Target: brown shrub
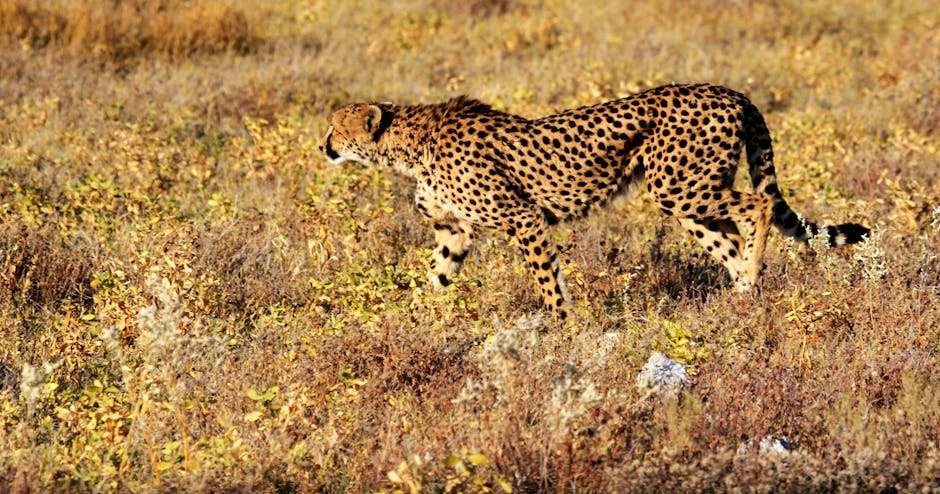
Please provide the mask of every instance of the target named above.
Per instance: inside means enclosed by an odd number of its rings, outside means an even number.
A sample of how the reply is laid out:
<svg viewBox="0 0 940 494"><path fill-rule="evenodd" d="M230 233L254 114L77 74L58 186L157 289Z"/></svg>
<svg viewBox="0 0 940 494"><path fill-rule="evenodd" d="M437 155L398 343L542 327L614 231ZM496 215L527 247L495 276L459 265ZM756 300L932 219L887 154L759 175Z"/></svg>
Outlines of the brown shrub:
<svg viewBox="0 0 940 494"><path fill-rule="evenodd" d="M31 47L59 47L83 57L118 62L144 55L163 55L176 59L199 53L216 53L230 51L245 53L257 47L260 42L256 27L244 11L223 3L199 0L191 2L179 0L139 0L119 1L111 3L82 0L67 2L52 0L33 2L26 0L11 0L0 5L0 40L13 44L18 43Z"/></svg>
<svg viewBox="0 0 940 494"><path fill-rule="evenodd" d="M220 285L213 291L219 310L227 310L238 307L244 310L282 303L295 306L302 305L307 300L303 290L303 279L297 276L295 271L303 262L303 257L288 249L286 245L296 245L301 232L295 231L276 232L271 230L270 220L260 213L248 211L245 216L227 224L211 227L199 235L196 246L201 252L194 265L196 271L220 279Z"/></svg>
<svg viewBox="0 0 940 494"><path fill-rule="evenodd" d="M11 226L0 231L0 299L16 300L25 305L46 305L68 299L87 301L93 292L90 284L94 261L83 246L66 241L60 238L53 226L30 227L24 226L17 228Z"/></svg>

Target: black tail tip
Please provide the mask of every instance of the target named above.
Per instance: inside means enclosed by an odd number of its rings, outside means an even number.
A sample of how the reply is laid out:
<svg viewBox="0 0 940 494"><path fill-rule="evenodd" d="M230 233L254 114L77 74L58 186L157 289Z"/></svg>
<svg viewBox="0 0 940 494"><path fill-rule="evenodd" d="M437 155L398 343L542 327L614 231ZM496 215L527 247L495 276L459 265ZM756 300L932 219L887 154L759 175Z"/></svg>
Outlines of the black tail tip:
<svg viewBox="0 0 940 494"><path fill-rule="evenodd" d="M839 230L840 235L844 237L844 241L843 244L852 244L862 242L866 236L870 236L872 230L859 224L849 223L847 224L840 225Z"/></svg>

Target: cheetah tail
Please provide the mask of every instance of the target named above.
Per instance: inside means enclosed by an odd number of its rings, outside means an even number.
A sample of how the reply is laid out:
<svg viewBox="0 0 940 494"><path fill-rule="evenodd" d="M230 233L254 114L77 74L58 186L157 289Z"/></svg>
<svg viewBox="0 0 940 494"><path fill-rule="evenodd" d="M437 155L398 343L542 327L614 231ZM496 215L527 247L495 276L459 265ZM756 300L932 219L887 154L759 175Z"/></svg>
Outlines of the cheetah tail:
<svg viewBox="0 0 940 494"><path fill-rule="evenodd" d="M749 171L755 192L770 195L774 198L773 215L773 223L785 235L806 243L812 237L822 234L827 235L829 246L839 246L861 242L865 237L870 235L870 229L859 224L849 223L832 226L821 226L804 219L787 204L779 189L773 163L773 153L770 135L763 118L758 109L753 104L747 103L744 107L745 143L749 166Z"/></svg>
<svg viewBox="0 0 940 494"><path fill-rule="evenodd" d="M855 223L848 223L831 226L821 226L804 219L789 207L783 198L778 196L775 200L773 211L773 224L787 236L792 237L802 242L808 242L810 238L819 235L825 235L828 240L829 246L838 246L862 242L866 236L870 236L870 229Z"/></svg>

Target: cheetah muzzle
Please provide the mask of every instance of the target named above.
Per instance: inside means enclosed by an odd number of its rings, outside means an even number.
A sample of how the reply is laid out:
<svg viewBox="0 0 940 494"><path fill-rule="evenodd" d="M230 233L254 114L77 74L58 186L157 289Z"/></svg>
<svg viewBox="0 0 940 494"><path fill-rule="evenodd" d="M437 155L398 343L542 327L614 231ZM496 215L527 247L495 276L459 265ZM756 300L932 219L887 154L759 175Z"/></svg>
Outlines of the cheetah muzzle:
<svg viewBox="0 0 940 494"><path fill-rule="evenodd" d="M444 287L463 264L478 227L497 229L515 238L539 285L544 304L564 319L569 304L556 247L549 234L550 224L582 216L626 190L645 184L648 193L664 214L675 217L710 254L727 268L737 288L744 291L758 282L770 224L800 241L825 233L833 246L860 242L871 230L855 223L823 227L803 220L788 206L777 186L770 135L760 111L743 95L727 88L709 85L671 85L652 89L626 98L572 110L534 120L502 112L476 100L460 97L435 105L352 104L332 113L322 147L331 164L353 161L392 168L417 180L415 205L433 224L436 242L429 282ZM743 151L747 161L754 193L735 191L731 186Z"/></svg>

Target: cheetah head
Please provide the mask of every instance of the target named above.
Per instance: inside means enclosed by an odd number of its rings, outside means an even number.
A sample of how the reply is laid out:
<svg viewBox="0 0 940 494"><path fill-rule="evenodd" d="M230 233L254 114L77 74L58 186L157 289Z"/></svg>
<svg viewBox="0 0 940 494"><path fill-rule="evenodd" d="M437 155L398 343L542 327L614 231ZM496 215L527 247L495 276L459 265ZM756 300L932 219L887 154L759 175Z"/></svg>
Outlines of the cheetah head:
<svg viewBox="0 0 940 494"><path fill-rule="evenodd" d="M350 161L354 161L366 164L376 164L382 159L378 142L381 135L388 126L391 114L375 104L352 104L336 110L329 118L329 127L321 145L322 150L331 164L338 164Z"/></svg>

